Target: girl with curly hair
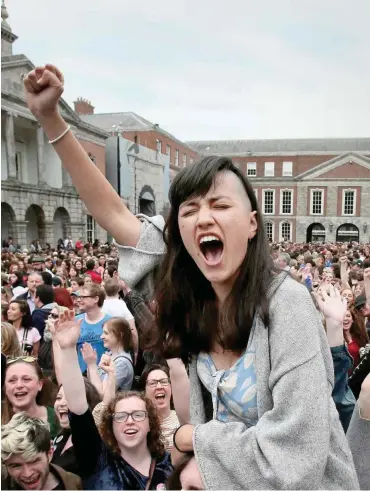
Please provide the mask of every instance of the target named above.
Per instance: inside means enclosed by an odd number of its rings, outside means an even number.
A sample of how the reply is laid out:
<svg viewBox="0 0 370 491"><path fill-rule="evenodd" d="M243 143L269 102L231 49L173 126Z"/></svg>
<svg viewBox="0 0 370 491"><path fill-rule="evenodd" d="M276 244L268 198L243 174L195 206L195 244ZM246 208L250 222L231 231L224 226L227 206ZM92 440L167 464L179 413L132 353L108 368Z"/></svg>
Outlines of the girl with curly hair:
<svg viewBox="0 0 370 491"><path fill-rule="evenodd" d="M76 346L80 333L80 324L74 317L74 312L70 311L61 314L55 325L55 338L60 348L61 371L60 376L65 398L70 412L70 424L75 455L85 489L133 489L156 489L165 483L172 471L169 455L165 452L164 445L161 439L160 422L155 408L151 402L139 393L131 392L121 392L108 404L101 421L99 433L88 405L82 376L78 362ZM108 357L108 365L112 361Z"/></svg>

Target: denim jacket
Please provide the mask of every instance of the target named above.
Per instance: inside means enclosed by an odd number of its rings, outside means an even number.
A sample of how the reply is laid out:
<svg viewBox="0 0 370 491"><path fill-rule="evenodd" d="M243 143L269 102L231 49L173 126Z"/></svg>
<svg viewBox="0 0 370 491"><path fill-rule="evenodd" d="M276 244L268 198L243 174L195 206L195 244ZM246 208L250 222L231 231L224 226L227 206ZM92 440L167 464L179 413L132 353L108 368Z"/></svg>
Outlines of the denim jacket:
<svg viewBox="0 0 370 491"><path fill-rule="evenodd" d="M351 390L348 385L348 370L352 367L353 361L345 345L330 348L334 366L335 381L332 396L336 406L344 431L347 432L347 431L352 415L356 402L356 400Z"/></svg>

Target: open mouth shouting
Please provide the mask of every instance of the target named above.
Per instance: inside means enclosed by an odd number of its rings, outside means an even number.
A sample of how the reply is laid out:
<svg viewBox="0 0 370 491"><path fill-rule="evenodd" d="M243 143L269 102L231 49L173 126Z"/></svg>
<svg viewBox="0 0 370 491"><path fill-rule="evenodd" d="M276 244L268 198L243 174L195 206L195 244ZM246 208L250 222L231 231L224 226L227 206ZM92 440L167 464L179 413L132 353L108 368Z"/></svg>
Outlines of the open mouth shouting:
<svg viewBox="0 0 370 491"><path fill-rule="evenodd" d="M64 424L69 424L68 411L66 410L58 410L58 415L61 423Z"/></svg>
<svg viewBox="0 0 370 491"><path fill-rule="evenodd" d="M127 428L124 432L125 435L130 438L134 438L138 432L138 430L134 428Z"/></svg>
<svg viewBox="0 0 370 491"><path fill-rule="evenodd" d="M28 393L27 391L16 391L15 393L14 391L14 396L17 401L21 401L22 400L26 397L27 397Z"/></svg>
<svg viewBox="0 0 370 491"><path fill-rule="evenodd" d="M213 234L209 234L198 237L198 242L201 253L206 264L210 266L216 266L221 263L222 257L223 257L224 247L223 241L217 236Z"/></svg>
<svg viewBox="0 0 370 491"><path fill-rule="evenodd" d="M35 490L40 489L40 474L37 474L37 475L30 478L22 478L21 481L24 487L24 489Z"/></svg>
<svg viewBox="0 0 370 491"><path fill-rule="evenodd" d="M154 394L155 404L157 405L161 405L166 402L166 392L163 390L159 390Z"/></svg>

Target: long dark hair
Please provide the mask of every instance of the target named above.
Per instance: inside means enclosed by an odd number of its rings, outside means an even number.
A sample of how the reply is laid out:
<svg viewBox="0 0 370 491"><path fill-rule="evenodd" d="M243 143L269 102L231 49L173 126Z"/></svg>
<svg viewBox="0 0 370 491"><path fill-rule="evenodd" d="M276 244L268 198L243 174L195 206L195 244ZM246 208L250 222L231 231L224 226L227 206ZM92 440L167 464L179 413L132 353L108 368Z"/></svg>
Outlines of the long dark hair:
<svg viewBox="0 0 370 491"><path fill-rule="evenodd" d="M197 354L202 351L209 352L216 340L223 348L239 352L246 348L255 313L259 315L267 327L269 323L269 303L267 293L274 268L270 256L261 213L251 184L228 157L205 157L194 165L184 168L176 177L171 186L169 196L171 208L164 230L164 239L167 245L167 253L160 268L157 280L156 298L158 305L156 320L158 328L156 350L165 357L181 357L186 363L190 355ZM241 265L239 274L228 297L220 309L217 308L215 294L210 282L206 279L186 250L181 238L178 221L179 206L189 198L206 195L215 181L217 174L228 171L234 173L241 181L251 204L251 211L256 211L257 233L248 246L248 251Z"/></svg>
<svg viewBox="0 0 370 491"><path fill-rule="evenodd" d="M11 301L9 305L14 304L14 303L18 304L20 311L22 315L22 327L26 329L31 329L32 325L32 318L30 309L28 304L26 300L18 300L16 299Z"/></svg>

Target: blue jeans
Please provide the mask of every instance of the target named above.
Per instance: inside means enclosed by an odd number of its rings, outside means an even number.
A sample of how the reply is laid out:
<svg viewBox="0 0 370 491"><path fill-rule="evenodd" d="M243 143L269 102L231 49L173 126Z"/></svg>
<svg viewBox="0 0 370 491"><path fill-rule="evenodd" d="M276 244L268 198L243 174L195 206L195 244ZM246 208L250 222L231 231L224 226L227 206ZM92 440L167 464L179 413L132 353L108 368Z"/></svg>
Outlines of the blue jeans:
<svg viewBox="0 0 370 491"><path fill-rule="evenodd" d="M339 417L345 432L347 431L352 415L356 402L356 400L351 390L348 385L348 370L352 367L353 361L345 345L330 348L334 365L335 382L332 396L339 414Z"/></svg>

